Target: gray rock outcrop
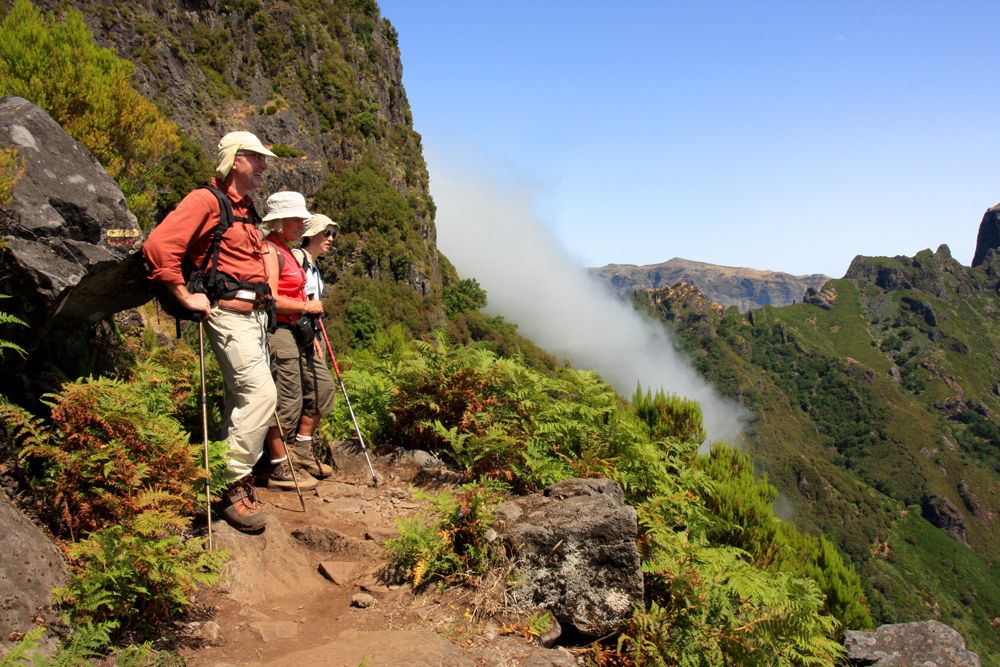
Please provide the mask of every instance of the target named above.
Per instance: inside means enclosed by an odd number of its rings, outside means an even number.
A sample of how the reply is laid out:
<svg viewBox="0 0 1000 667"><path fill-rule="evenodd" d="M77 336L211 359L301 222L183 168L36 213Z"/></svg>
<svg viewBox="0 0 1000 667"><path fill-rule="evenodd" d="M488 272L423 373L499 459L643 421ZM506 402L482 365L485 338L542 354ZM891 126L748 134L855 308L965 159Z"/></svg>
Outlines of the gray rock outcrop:
<svg viewBox="0 0 1000 667"><path fill-rule="evenodd" d="M981 667L978 655L967 650L962 636L952 628L938 621L925 621L881 626L874 632L847 631L844 637L850 665L870 665L874 667Z"/></svg>
<svg viewBox="0 0 1000 667"><path fill-rule="evenodd" d="M844 277L850 279L872 284L886 291L920 290L943 300L951 300L956 293L962 294L966 288L963 284L966 278L966 269L952 257L950 249L947 245L941 244L934 253L929 249L922 250L912 257L899 256L891 257L878 257L856 256L852 261Z"/></svg>
<svg viewBox="0 0 1000 667"><path fill-rule="evenodd" d="M831 278L821 274L798 276L780 272L724 266L675 258L659 264L639 266L619 264L610 264L603 267L590 269L591 274L607 283L620 298L639 290L664 288L684 281L695 286L708 299L725 307L735 306L742 312L767 305L782 306L801 301L808 289L819 290Z"/></svg>
<svg viewBox="0 0 1000 667"><path fill-rule="evenodd" d="M928 494L921 499L921 512L923 517L936 527L943 531L962 544L968 545L966 525L957 507L948 499L940 496Z"/></svg>
<svg viewBox="0 0 1000 667"><path fill-rule="evenodd" d="M47 336L57 336L149 300L136 257L124 262L141 244L142 234L132 213L128 210L122 192L89 151L70 137L44 110L20 97L0 98L0 147L15 149L24 171L12 194L12 199L0 211L0 293L12 295L3 305L3 309L24 319L30 328L10 328L8 336L31 353Z"/></svg>
<svg viewBox="0 0 1000 667"><path fill-rule="evenodd" d="M971 266L976 267L986 261L988 254L1000 249L1000 204L992 207L985 212L978 231L976 247L972 261Z"/></svg>
<svg viewBox="0 0 1000 667"><path fill-rule="evenodd" d="M543 608L552 613L561 624L571 626L585 635L598 636L610 633L620 627L643 598L643 580L636 541L637 521L635 509L624 504L622 488L614 481L599 479L571 479L549 486L544 492L508 501L497 508L494 529L501 544L518 563L522 583L512 594L516 603L527 608Z"/></svg>
<svg viewBox="0 0 1000 667"><path fill-rule="evenodd" d="M52 588L65 584L66 567L59 550L46 534L9 503L6 496L0 493L0 532L3 536L4 548L0 554L0 654L11 646L10 639L16 637L15 633L24 633L36 626L38 618L48 623L53 615L50 605Z"/></svg>

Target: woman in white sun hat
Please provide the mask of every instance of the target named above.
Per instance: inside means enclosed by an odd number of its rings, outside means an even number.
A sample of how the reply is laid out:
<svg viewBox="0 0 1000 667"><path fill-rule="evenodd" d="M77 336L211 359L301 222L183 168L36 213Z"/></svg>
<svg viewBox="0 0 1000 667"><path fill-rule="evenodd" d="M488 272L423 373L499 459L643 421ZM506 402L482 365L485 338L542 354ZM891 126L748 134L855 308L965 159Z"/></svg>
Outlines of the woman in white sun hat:
<svg viewBox="0 0 1000 667"><path fill-rule="evenodd" d="M332 410L336 391L335 384L324 355L325 349L317 337L315 351L315 363L308 374L304 374L303 397L303 409L292 449L293 460L314 474L323 477L332 475L333 469L318 461L313 448L313 435L323 415L327 414ZM307 299L322 300L324 288L322 277L316 262L320 256L328 251L340 225L323 214L315 214L306 221L302 239L302 247L291 251L304 270L306 278L305 291Z"/></svg>
<svg viewBox="0 0 1000 667"><path fill-rule="evenodd" d="M268 481L269 487L291 490L296 489L285 443L295 434L303 406L303 385L313 373L316 343L310 316L322 316L323 308L321 300L307 298L304 290L305 272L290 251L290 245L301 239L306 219L312 218L302 194L295 192L278 192L270 196L266 203L263 224L270 252L265 256L277 317L277 329L268 336L272 372L278 395L278 403L274 421L268 432L267 440L272 468ZM298 464L296 474L299 489L314 489L319 482ZM332 381L329 385L332 403Z"/></svg>

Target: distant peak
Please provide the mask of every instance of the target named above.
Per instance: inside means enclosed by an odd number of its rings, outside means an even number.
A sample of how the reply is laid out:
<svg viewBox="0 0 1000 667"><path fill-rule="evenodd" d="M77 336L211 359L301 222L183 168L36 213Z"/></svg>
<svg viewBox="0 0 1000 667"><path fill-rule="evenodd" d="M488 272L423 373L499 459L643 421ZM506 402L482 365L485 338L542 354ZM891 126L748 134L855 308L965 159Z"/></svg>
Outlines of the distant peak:
<svg viewBox="0 0 1000 667"><path fill-rule="evenodd" d="M736 306L742 311L765 305L783 306L802 300L808 289L818 290L831 278L821 274L794 276L788 273L724 266L675 257L663 263L641 266L621 264L611 264L590 271L611 285L621 297L638 290L657 289L668 287L675 287L682 282L695 286L708 299L724 306Z"/></svg>

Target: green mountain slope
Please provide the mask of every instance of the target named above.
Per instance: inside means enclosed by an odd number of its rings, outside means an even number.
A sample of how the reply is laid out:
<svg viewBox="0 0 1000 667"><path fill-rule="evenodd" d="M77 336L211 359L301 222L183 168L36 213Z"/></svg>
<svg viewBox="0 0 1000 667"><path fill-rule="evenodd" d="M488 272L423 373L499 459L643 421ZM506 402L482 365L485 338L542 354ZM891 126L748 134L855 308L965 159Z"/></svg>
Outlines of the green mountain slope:
<svg viewBox="0 0 1000 667"><path fill-rule="evenodd" d="M814 304L740 313L714 309L690 294L684 299L645 293L646 306L678 321L702 371L758 413L753 433L755 457L785 493L781 500L805 528L827 530L864 570L876 614L885 619L925 618L935 613L965 632L977 650L998 653L989 623L1000 614L996 584L996 442L993 426L996 354L980 354L979 344L995 349L989 319L995 308L990 267L966 271L944 256L859 264L858 275L815 297ZM275 162L262 195L287 187L303 191L316 209L342 221L344 234L326 268L333 286L331 331L337 349L366 346L386 324L399 323L414 336L445 323L446 308L461 342L487 338L505 354L527 346L508 325L477 313L479 296L437 251L426 169L402 87L395 33L371 0L339 2L233 0L179 5L158 0L136 4L48 0L48 8L79 7L99 40L136 64L136 82L188 135L180 154L172 157L175 179L163 188L163 204L207 176L205 158L222 132L251 129L288 158ZM550 370L556 363L534 350L525 357ZM965 386L963 373L976 374L978 384ZM947 328L948 320L962 317L971 323ZM927 515L962 543L921 518ZM664 541L680 539L669 529ZM586 441L603 447L600 437ZM961 582L977 586L971 594Z"/></svg>
<svg viewBox="0 0 1000 667"><path fill-rule="evenodd" d="M936 253L925 251L912 258L856 258L844 280L833 280L803 303L778 308L767 307L742 315L734 308L712 307L691 287L646 290L632 296L638 306L669 322L701 373L755 414L747 435L755 464L782 493L777 503L801 528L830 534L862 572L874 617L882 622L938 618L960 629L984 656L1000 657L1000 521L1000 431L996 422L1000 409L1000 328L994 319L999 307L996 260L972 269L960 266L943 247Z"/></svg>

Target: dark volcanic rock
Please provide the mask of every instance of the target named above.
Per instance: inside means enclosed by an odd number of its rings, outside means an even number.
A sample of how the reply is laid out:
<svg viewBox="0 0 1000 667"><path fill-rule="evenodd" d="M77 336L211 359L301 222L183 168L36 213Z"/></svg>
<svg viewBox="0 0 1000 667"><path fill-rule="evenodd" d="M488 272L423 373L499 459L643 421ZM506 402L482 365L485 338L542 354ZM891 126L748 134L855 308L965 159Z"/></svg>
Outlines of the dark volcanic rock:
<svg viewBox="0 0 1000 667"><path fill-rule="evenodd" d="M847 631L844 636L850 665L870 665L874 667L981 667L979 657L966 649L964 638L956 631L938 620L880 626L875 632Z"/></svg>
<svg viewBox="0 0 1000 667"><path fill-rule="evenodd" d="M844 278L871 283L884 290L893 291L917 289L944 300L953 299L957 293L960 297L967 289L967 269L953 258L947 245L942 245L933 253L928 248L919 252L912 258L903 256L887 257L874 257L858 256L854 258Z"/></svg>
<svg viewBox="0 0 1000 667"><path fill-rule="evenodd" d="M611 480L572 479L548 487L544 492L510 501L497 508L495 529L509 554L519 562L523 584L513 591L514 600L523 607L548 609L561 624L574 626L581 633L592 636L605 635L620 627L631 613L633 606L642 602L643 586L639 555L636 545L637 522L635 510L624 503L621 487Z"/></svg>
<svg viewBox="0 0 1000 667"><path fill-rule="evenodd" d="M921 501L921 512L923 517L933 525L963 544L968 545L966 531L966 525L957 507L949 499L934 495L925 495Z"/></svg>
<svg viewBox="0 0 1000 667"><path fill-rule="evenodd" d="M937 326L937 319L931 306L915 298L907 296L903 296L900 301L912 311L922 317L927 325L932 326Z"/></svg>
<svg viewBox="0 0 1000 667"><path fill-rule="evenodd" d="M134 216L128 211L122 192L89 151L72 139L44 110L19 97L0 98L0 146L16 148L24 170L8 204L0 210L0 232L5 249L0 257L0 291L13 297L3 307L28 322L31 332L12 329L12 338L30 352L48 335L58 335L67 329L94 322L148 300L148 294L142 284L137 257L124 261L140 245L141 233Z"/></svg>
<svg viewBox="0 0 1000 667"><path fill-rule="evenodd" d="M872 282L877 286L887 290L896 290L909 289L913 287L901 266L879 262L880 258L871 258L863 256L856 256L850 265L846 273L845 278ZM909 261L904 257L895 257L896 261Z"/></svg>
<svg viewBox="0 0 1000 667"><path fill-rule="evenodd" d="M1000 248L1000 203L987 210L984 215L978 231L976 247L971 266L976 267L983 263L987 258L988 254Z"/></svg>
<svg viewBox="0 0 1000 667"><path fill-rule="evenodd" d="M57 547L42 531L12 506L6 496L0 493L0 532L3 536L4 549L0 557L0 650L10 648L9 639L12 633L24 633L36 626L38 618L48 622L54 617L50 605L51 591L53 587L64 585L66 577L66 566Z"/></svg>

